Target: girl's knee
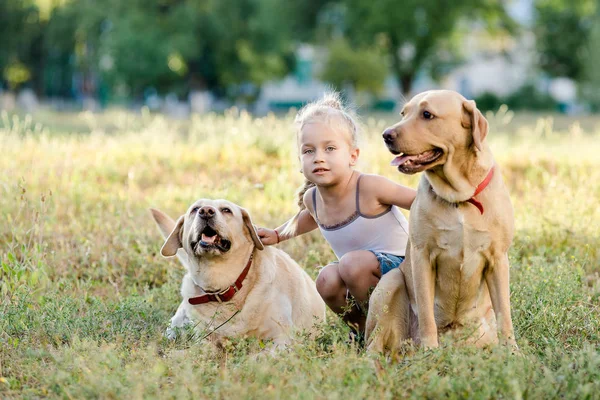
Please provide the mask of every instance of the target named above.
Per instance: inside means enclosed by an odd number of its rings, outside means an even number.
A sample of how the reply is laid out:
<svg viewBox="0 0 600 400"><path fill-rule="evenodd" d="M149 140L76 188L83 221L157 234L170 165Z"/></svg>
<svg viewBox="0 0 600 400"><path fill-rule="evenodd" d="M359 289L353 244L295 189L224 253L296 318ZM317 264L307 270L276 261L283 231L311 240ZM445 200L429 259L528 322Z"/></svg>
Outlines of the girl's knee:
<svg viewBox="0 0 600 400"><path fill-rule="evenodd" d="M374 275L379 276L379 263L374 254L369 251L354 251L346 254L340 259L339 266L339 275L344 282L354 281L368 275Z"/></svg>
<svg viewBox="0 0 600 400"><path fill-rule="evenodd" d="M325 300L329 298L335 297L343 287L343 282L340 277L338 270L337 265L331 264L322 269L319 274L316 280L316 286L317 290L321 296Z"/></svg>

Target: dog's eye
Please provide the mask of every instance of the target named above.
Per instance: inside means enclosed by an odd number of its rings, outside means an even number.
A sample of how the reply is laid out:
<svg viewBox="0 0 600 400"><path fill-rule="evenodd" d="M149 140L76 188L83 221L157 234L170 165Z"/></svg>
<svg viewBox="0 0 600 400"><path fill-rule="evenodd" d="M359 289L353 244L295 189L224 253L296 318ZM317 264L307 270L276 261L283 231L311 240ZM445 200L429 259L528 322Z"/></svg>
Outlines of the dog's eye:
<svg viewBox="0 0 600 400"><path fill-rule="evenodd" d="M221 210L223 213L227 213L231 214L232 213L231 209L224 207L226 208L222 208Z"/></svg>
<svg viewBox="0 0 600 400"><path fill-rule="evenodd" d="M423 114L422 114L425 119L433 119L434 117L434 115L427 111L423 111Z"/></svg>
<svg viewBox="0 0 600 400"><path fill-rule="evenodd" d="M190 211L190 215L197 213L199 209L199 207L195 207Z"/></svg>

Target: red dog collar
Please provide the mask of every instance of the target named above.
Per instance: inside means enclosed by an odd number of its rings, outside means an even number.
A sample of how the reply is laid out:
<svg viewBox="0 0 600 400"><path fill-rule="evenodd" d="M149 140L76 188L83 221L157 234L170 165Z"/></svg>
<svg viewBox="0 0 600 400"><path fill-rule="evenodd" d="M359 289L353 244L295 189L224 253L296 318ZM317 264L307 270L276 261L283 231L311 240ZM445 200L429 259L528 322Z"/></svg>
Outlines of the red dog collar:
<svg viewBox="0 0 600 400"><path fill-rule="evenodd" d="M481 214L485 213L484 212L483 204L474 198L476 196L485 189L492 179L494 174L495 166L493 166L489 172L486 177L477 187L473 196L469 199L466 201L472 204L476 207L477 207Z"/></svg>
<svg viewBox="0 0 600 400"><path fill-rule="evenodd" d="M253 254L251 254L246 266L234 284L220 292L207 293L203 295L194 297L188 299L189 304L193 305L197 305L215 301L221 303L230 301L234 296L242 287L242 283L249 271L253 258Z"/></svg>

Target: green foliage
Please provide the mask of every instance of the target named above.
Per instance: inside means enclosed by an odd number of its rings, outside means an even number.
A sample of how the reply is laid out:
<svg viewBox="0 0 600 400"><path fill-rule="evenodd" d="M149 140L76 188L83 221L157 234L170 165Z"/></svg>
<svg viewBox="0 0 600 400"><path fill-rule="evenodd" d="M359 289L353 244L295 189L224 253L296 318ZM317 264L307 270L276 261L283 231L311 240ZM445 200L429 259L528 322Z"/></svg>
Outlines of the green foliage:
<svg viewBox="0 0 600 400"><path fill-rule="evenodd" d="M541 92L532 84L526 84L514 92L509 95L504 97L488 92L481 94L474 99L481 110L492 111L498 110L503 104L507 106L512 110L548 111L558 111L558 103L549 95Z"/></svg>
<svg viewBox="0 0 600 400"><path fill-rule="evenodd" d="M535 23L536 44L540 55L539 63L541 68L551 76L567 77L577 80L582 78L584 66L582 61L591 31L594 26L594 16L598 8L596 0L535 0L535 5L537 16Z"/></svg>
<svg viewBox="0 0 600 400"><path fill-rule="evenodd" d="M4 78L7 82L10 90L14 90L25 82L29 81L31 77L31 73L29 69L23 64L19 62L13 62L5 67L3 75Z"/></svg>
<svg viewBox="0 0 600 400"><path fill-rule="evenodd" d="M348 42L341 38L332 42L328 48L328 57L322 75L322 79L332 84L339 90L343 89L348 85L359 91L378 93L382 88L388 73L388 68L386 60L381 51L375 48L354 49L350 47Z"/></svg>
<svg viewBox="0 0 600 400"><path fill-rule="evenodd" d="M282 0L267 0L203 1L189 0L174 2L152 1L123 2L114 0L102 0L111 3L102 8L102 16L107 8L112 10L106 19L108 26L99 38L98 58L108 57L114 61L113 69L104 73L113 83L119 81L131 86L135 94L146 86L155 86L162 91L175 88L178 83L184 92L192 88L208 90L221 90L226 87L249 83L258 87L267 80L282 76L290 69L289 59L294 49L292 27L286 21L291 18L288 12L294 9Z"/></svg>
<svg viewBox="0 0 600 400"><path fill-rule="evenodd" d="M471 24L473 20L482 21L487 24L490 30L505 34L514 30L514 24L506 14L503 2L494 0L483 2L471 0L465 0L449 2L441 2L437 0L413 0L403 2L401 6L393 0L346 0L341 3L346 5L344 33L353 42L371 46L377 43L385 44L387 52L391 60L392 70L404 93L409 93L416 74L422 67L434 68L439 54L444 54L447 62L451 63L457 49L451 39L457 31L459 23Z"/></svg>
<svg viewBox="0 0 600 400"><path fill-rule="evenodd" d="M13 90L29 80L31 73L31 66L38 54L41 31L39 17L39 13L32 0L0 1L0 38L2 42L0 49L0 84L2 80L8 83L9 89Z"/></svg>
<svg viewBox="0 0 600 400"><path fill-rule="evenodd" d="M581 57L583 71L581 80L579 84L579 91L583 99L587 101L592 107L596 111L600 110L600 70L597 65L600 65L600 54L598 50L600 47L600 7L597 13L593 20L593 24L585 47Z"/></svg>
<svg viewBox="0 0 600 400"><path fill-rule="evenodd" d="M77 0L52 2L20 0L0 3L0 37L4 41L0 53L0 71L11 65L11 82L22 82L15 79L14 65L23 65L36 73L31 76L41 82L45 80L45 88L50 93L69 93L70 83L66 77L72 68L81 73L84 79L93 84L98 77L110 85L134 96L141 95L144 88L152 86L161 92L175 91L184 96L190 89L218 90L242 84L251 84L256 87L254 97L263 81L283 76L292 68L294 47L298 39L311 36L306 32L315 22L316 9L309 8L319 7L320 1L295 4L280 0L234 0L225 2L216 0L148 1L136 0L125 2L117 0ZM311 11L303 18L294 18L305 11ZM97 87L85 87L92 95Z"/></svg>

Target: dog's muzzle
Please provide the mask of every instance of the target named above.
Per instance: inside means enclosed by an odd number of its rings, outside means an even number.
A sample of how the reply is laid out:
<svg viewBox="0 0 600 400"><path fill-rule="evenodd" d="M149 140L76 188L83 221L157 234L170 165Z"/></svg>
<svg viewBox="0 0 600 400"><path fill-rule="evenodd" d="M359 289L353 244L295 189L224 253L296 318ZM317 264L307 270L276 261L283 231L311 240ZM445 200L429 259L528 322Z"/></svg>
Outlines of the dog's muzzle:
<svg viewBox="0 0 600 400"><path fill-rule="evenodd" d="M394 143L397 137L398 137L398 133L395 129L391 128L387 128L383 133L382 135L384 142L388 148L393 154L397 154L399 153L395 148Z"/></svg>
<svg viewBox="0 0 600 400"><path fill-rule="evenodd" d="M228 252L231 248L231 241L221 236L215 228L213 227L209 218L209 222L201 223L198 229L194 239L191 243L192 247L195 252L203 252L213 250L217 250L223 253ZM203 218L201 222L205 222Z"/></svg>

